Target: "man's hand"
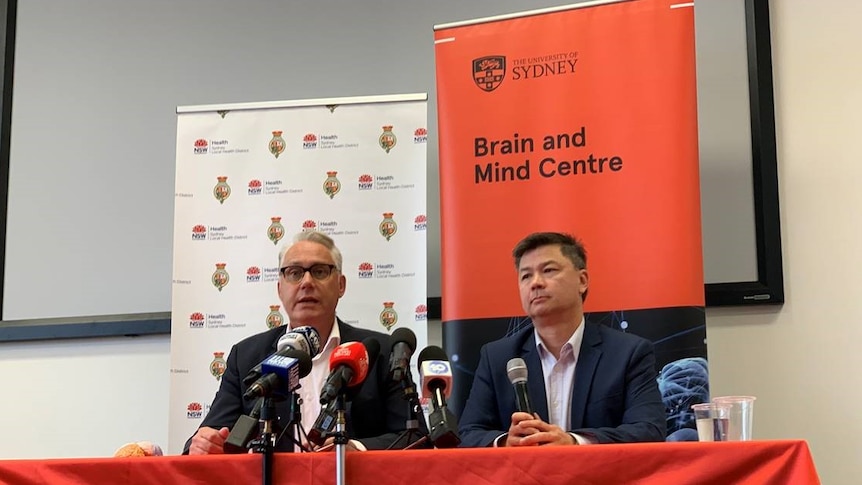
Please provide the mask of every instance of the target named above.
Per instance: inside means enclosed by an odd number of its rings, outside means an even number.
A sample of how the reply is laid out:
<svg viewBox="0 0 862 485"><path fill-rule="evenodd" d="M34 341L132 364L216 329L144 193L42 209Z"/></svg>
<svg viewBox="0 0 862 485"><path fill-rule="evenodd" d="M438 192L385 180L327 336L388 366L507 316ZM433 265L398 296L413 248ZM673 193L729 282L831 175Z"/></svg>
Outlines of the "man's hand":
<svg viewBox="0 0 862 485"><path fill-rule="evenodd" d="M558 426L546 423L539 418L523 412L516 412L512 414L512 419L506 441L506 446L525 446L548 445L567 445L578 444L573 436Z"/></svg>
<svg viewBox="0 0 862 485"><path fill-rule="evenodd" d="M334 450L335 446L335 437L328 437L323 444L323 445L315 447L312 451L318 452L322 452ZM346 451L363 451L356 447L355 440L348 440L346 447Z"/></svg>
<svg viewBox="0 0 862 485"><path fill-rule="evenodd" d="M200 427L193 437L189 450L189 455L221 454L224 453L224 444L230 432L229 428L225 427L218 430L208 427Z"/></svg>

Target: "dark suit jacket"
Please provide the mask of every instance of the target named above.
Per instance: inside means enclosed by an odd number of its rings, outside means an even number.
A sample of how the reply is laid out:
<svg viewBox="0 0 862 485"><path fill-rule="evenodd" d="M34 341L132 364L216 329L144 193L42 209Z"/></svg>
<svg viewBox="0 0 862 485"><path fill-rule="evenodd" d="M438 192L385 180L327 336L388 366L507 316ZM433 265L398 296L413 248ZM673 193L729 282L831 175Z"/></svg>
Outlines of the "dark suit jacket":
<svg viewBox="0 0 862 485"><path fill-rule="evenodd" d="M585 321L584 335L576 367L571 410L571 431L591 438L600 443L615 442L664 441L666 430L665 412L657 384L653 345L648 340ZM506 364L511 358L522 357L527 364L529 397L534 409L545 422L549 422L542 367L535 341L534 328L530 326L511 336L484 345L470 394L460 420L461 446L475 447L488 446L500 435L507 432L516 406L514 390L506 375Z"/></svg>
<svg viewBox="0 0 862 485"><path fill-rule="evenodd" d="M406 427L409 409L407 400L403 399L400 385L390 380L387 363L391 347L388 335L382 333L354 327L338 320L341 342L360 341L371 336L379 341L381 351L358 392L346 405L347 431L349 437L360 441L367 449L385 449L395 441ZM288 327L282 326L249 337L234 345L229 354L219 388L208 413L200 425L217 429L224 427L232 428L242 414L250 414L255 401L245 401L242 397L248 387L241 382L252 368L277 350L277 342L285 333ZM276 411L282 424L289 422L290 413L288 400L275 403ZM292 451L293 443L286 437L281 439L275 451ZM185 443L184 453L188 453L192 438ZM404 441L398 448L406 446L408 442Z"/></svg>

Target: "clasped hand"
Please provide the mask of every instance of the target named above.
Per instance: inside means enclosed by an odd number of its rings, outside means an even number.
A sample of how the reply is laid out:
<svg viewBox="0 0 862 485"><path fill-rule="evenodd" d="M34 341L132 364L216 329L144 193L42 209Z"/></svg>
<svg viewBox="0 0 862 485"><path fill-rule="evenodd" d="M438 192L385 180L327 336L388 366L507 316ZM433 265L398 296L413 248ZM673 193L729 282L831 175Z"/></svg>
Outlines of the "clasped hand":
<svg viewBox="0 0 862 485"><path fill-rule="evenodd" d="M536 415L531 415L524 412L516 412L512 414L511 423L506 440L505 446L525 446L548 445L567 445L578 444L573 436L558 426L546 423Z"/></svg>

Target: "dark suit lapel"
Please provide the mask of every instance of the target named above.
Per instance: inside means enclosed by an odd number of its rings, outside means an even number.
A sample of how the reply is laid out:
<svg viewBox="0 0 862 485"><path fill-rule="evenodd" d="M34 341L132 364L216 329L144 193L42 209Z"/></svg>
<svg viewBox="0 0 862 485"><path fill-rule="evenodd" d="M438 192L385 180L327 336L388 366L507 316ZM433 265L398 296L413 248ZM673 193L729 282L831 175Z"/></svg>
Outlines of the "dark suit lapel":
<svg viewBox="0 0 862 485"><path fill-rule="evenodd" d="M343 322L339 319L337 319L336 324L339 328L340 340L341 343L352 341L359 341L358 335L355 328Z"/></svg>
<svg viewBox="0 0 862 485"><path fill-rule="evenodd" d="M280 339L286 334L289 329L287 325L280 326L280 331L274 332L273 337L274 337L271 343L270 351L267 356L277 351L277 345Z"/></svg>
<svg viewBox="0 0 862 485"><path fill-rule="evenodd" d="M527 384L529 397L534 411L546 422L549 420L548 414L546 393L544 383L544 379L541 361L536 345L534 332L530 332L522 347L522 355L527 367L528 377Z"/></svg>
<svg viewBox="0 0 862 485"><path fill-rule="evenodd" d="M601 336L597 328L584 322L584 334L576 366L572 397L570 421L571 430L583 427L584 415L594 376L601 354L600 345L602 341Z"/></svg>

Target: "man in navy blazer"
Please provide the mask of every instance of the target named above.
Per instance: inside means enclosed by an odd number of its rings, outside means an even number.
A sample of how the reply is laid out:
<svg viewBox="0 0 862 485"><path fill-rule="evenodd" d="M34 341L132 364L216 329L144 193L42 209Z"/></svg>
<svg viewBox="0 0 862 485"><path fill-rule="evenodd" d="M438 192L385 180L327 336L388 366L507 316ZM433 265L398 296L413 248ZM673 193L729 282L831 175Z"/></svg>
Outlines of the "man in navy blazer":
<svg viewBox="0 0 862 485"><path fill-rule="evenodd" d="M512 335L483 346L471 391L460 420L461 445L470 447L586 444L620 442L664 441L666 432L666 415L656 381L655 357L652 344L645 339L584 321L583 304L589 284L585 251L580 241L564 233L534 233L519 242L513 252L517 270L522 306L534 324ZM507 362L519 357L526 362L528 395L533 414L517 410L514 388L507 375Z"/></svg>

